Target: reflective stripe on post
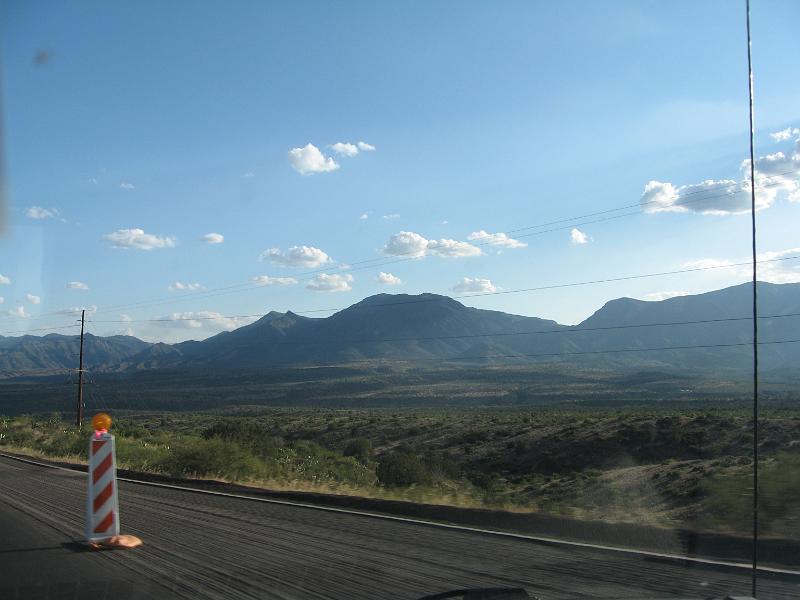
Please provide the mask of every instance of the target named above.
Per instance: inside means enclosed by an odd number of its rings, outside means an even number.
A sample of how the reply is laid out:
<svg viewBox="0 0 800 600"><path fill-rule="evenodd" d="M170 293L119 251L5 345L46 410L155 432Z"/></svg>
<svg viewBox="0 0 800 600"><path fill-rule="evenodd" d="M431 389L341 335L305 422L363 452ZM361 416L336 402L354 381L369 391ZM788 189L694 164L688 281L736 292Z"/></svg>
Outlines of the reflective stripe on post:
<svg viewBox="0 0 800 600"><path fill-rule="evenodd" d="M89 443L89 459L86 534L87 540L91 542L101 541L119 535L119 515L117 489L114 437L105 431L95 431Z"/></svg>

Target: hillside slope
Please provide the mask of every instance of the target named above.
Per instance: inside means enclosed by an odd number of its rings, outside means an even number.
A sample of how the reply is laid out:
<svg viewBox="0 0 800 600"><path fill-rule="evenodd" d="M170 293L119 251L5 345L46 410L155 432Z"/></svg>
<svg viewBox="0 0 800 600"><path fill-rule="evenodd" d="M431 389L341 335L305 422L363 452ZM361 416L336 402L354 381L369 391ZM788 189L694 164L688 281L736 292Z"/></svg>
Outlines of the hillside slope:
<svg viewBox="0 0 800 600"><path fill-rule="evenodd" d="M175 344L149 343L127 336L86 336L86 364L95 371L137 371L147 369L257 368L271 366L336 364L352 361L442 361L461 365L494 364L545 361L614 369L701 370L744 371L751 368L751 288L748 283L720 290L650 303L626 297L610 301L577 326L565 326L549 320L468 307L451 298L433 294L381 294L369 297L324 319L272 311L252 324L202 340ZM23 372L75 368L78 349L78 336L49 335L0 338L0 373L7 377ZM800 340L800 308L800 284L759 284L761 342ZM768 344L761 345L762 369L791 371L800 360L800 343Z"/></svg>

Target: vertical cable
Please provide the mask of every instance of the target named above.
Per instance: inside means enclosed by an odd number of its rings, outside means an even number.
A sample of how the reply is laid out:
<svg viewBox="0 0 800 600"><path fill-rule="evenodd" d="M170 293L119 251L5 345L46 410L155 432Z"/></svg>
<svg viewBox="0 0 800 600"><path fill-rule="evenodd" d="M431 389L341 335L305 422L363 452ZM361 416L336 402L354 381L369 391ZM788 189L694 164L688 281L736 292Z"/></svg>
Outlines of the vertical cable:
<svg viewBox="0 0 800 600"><path fill-rule="evenodd" d="M757 255L756 234L756 195L754 170L754 92L751 47L750 12L750 0L746 0L746 19L748 71L749 119L750 131L749 135L750 155L751 215L752 267L752 304L753 344L753 506L752 525L753 529L752 540L752 596L756 598L757 580L758 550L758 525L759 491L758 471L759 455L758 445L759 441L759 428L758 355Z"/></svg>
<svg viewBox="0 0 800 600"><path fill-rule="evenodd" d="M85 315L85 310L81 310L81 325L80 342L79 359L78 382L78 394L76 404L76 426L80 431L82 428L82 424L84 403L83 394L84 372L83 360L84 356L84 337Z"/></svg>

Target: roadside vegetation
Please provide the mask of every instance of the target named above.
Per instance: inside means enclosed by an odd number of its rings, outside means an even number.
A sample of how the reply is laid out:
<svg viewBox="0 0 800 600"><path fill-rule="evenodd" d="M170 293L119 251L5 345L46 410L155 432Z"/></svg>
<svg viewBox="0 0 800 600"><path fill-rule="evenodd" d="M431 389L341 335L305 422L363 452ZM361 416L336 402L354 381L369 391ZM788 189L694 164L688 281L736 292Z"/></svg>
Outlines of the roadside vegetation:
<svg viewBox="0 0 800 600"><path fill-rule="evenodd" d="M514 409L436 410L289 410L233 409L227 414L169 413L117 414L114 422L119 468L182 477L209 478L277 489L326 492L455 505L547 513L576 518L711 530L746 535L749 531L752 483L750 479L752 432L747 411L732 409L692 410L524 410ZM800 539L800 413L788 410L768 410L761 425L761 535ZM88 431L81 434L55 414L49 417L35 416L0 417L0 449L72 461L86 461Z"/></svg>

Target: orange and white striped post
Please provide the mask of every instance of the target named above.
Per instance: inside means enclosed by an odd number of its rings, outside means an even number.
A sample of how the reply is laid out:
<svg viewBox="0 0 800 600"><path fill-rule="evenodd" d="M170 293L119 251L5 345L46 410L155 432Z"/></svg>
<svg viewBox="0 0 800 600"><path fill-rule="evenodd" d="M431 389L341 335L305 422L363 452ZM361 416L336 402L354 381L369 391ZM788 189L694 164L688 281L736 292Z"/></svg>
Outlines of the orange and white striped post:
<svg viewBox="0 0 800 600"><path fill-rule="evenodd" d="M95 430L90 441L89 456L86 536L89 543L103 541L119 534L119 515L117 491L114 436L108 433L111 418L102 413L93 418L92 424Z"/></svg>
<svg viewBox="0 0 800 600"><path fill-rule="evenodd" d="M114 436L108 433L111 423L111 417L103 412L93 416L92 423L94 431L89 444L88 488L87 503L86 537L90 545L95 548L108 547L134 547L142 543L140 539L133 536L120 535L119 511L117 489L115 446Z"/></svg>

